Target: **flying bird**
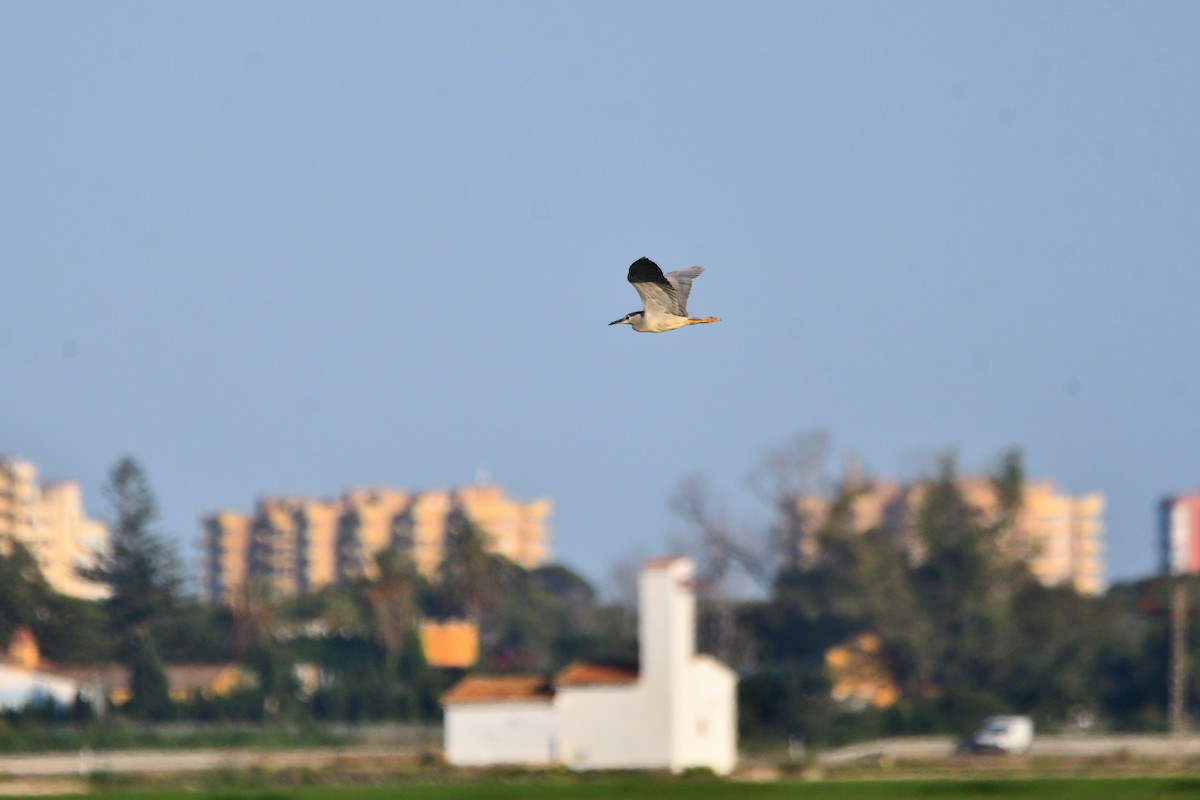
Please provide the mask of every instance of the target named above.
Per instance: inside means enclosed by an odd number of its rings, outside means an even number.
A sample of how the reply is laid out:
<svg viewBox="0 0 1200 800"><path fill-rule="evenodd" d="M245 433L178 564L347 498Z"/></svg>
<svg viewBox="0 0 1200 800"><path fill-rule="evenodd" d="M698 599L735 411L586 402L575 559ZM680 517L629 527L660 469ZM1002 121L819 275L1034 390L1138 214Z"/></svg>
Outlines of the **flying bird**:
<svg viewBox="0 0 1200 800"><path fill-rule="evenodd" d="M693 280L703 272L704 268L698 265L664 274L657 264L643 256L629 267L627 278L641 297L644 310L632 312L609 324L628 324L637 332L662 332L694 324L719 322L717 317L690 318L687 313L686 306Z"/></svg>

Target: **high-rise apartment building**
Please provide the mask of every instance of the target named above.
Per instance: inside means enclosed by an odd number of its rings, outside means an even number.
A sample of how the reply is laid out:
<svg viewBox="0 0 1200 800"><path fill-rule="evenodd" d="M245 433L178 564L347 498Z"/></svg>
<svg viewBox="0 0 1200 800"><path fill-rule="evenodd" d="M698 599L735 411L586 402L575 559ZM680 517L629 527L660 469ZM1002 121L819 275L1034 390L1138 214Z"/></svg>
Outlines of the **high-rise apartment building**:
<svg viewBox="0 0 1200 800"><path fill-rule="evenodd" d="M249 580L260 580L281 596L301 594L360 575L373 573L375 555L392 546L410 555L422 575L433 576L442 562L447 535L462 521L468 521L485 533L487 549L529 569L543 563L547 554L547 520L552 506L545 498L526 503L507 498L498 486L485 484L444 491L409 492L401 489L355 489L329 500L292 497L263 497L249 515L225 511L201 516L201 592L207 600L229 602Z"/></svg>
<svg viewBox="0 0 1200 800"><path fill-rule="evenodd" d="M107 596L107 588L102 584L86 580L79 575L79 569L94 566L96 554L108 546L108 530L103 523L88 519L84 511L80 486L75 481L38 482L36 465L21 458L0 458L0 549L8 549L14 541L22 543L34 556L44 577L53 589L61 594L87 599L98 599Z"/></svg>
<svg viewBox="0 0 1200 800"><path fill-rule="evenodd" d="M1180 575L1200 575L1200 491L1163 498L1159 504L1158 524L1160 540L1161 567L1163 574Z"/></svg>
<svg viewBox="0 0 1200 800"><path fill-rule="evenodd" d="M1037 481L1024 484L1021 505L1014 519L1001 531L1003 551L1011 558L1026 561L1035 579L1047 586L1069 585L1081 594L1097 594L1104 590L1103 533L1104 496L1098 492L1076 497L1059 492L1050 481ZM878 528L899 539L913 558L920 559L922 547L915 534L916 517L924 497L925 484L876 481L858 486L851 496L847 511L850 529L860 531ZM787 524L798 564L811 563L819 552L818 533L830 511L831 501L821 498L807 498L799 505L799 513ZM980 511L985 523L997 521L1002 505L992 480L965 476L956 483L966 502Z"/></svg>

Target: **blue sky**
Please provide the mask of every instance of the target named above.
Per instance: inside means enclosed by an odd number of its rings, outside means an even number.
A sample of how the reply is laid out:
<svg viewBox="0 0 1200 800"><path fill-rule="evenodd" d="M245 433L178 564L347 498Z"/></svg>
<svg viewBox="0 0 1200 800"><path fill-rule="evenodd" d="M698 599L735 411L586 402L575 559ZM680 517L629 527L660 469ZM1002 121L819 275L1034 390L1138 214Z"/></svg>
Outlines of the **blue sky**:
<svg viewBox="0 0 1200 800"><path fill-rule="evenodd" d="M332 496L351 486L449 487L472 481L482 467L515 496L554 498L554 555L601 582L616 561L661 551L684 530L666 503L681 479L700 472L751 515L766 516L742 488L759 455L803 430L828 431L834 467L851 454L881 477L916 477L941 450L956 449L964 471L982 470L1010 446L1023 450L1028 472L1076 493L1102 491L1108 498L1108 574L1117 580L1157 569L1153 508L1159 496L1200 484L1200 5L1189 3L6 3L0 14L0 452L35 460L44 477L80 479L92 515L108 513L99 491L113 462L127 452L143 462L163 510L163 528L192 557L200 511L249 508L264 492ZM624 270L643 254L669 269L703 263L689 309L723 322L654 336L605 325L639 306Z"/></svg>

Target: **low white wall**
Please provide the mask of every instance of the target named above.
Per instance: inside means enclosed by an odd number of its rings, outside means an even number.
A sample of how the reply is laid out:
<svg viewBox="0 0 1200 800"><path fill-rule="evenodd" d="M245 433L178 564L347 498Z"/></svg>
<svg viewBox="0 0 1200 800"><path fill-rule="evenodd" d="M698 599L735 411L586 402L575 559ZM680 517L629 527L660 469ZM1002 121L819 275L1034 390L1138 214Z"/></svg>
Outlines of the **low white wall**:
<svg viewBox="0 0 1200 800"><path fill-rule="evenodd" d="M557 714L551 702L454 703L445 708L445 756L450 763L465 766L483 766L507 764L545 765L557 762Z"/></svg>
<svg viewBox="0 0 1200 800"><path fill-rule="evenodd" d="M560 753L563 764L573 769L665 769L669 767L669 740L666 696L661 693L650 693L642 685L562 687L556 697L560 715Z"/></svg>
<svg viewBox="0 0 1200 800"><path fill-rule="evenodd" d="M673 689L672 717L673 735L672 739L671 770L677 772L692 767L707 767L721 775L730 774L736 765L737 745L736 676L733 671L711 657L701 655L693 659L686 672Z"/></svg>

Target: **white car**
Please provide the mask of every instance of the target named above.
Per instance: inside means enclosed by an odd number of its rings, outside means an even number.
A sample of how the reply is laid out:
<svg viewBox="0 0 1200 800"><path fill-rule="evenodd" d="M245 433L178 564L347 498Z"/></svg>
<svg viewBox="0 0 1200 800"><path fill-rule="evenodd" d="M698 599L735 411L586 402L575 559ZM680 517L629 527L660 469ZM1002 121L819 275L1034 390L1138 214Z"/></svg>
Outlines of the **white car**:
<svg viewBox="0 0 1200 800"><path fill-rule="evenodd" d="M1033 738L1033 723L1031 717L1014 715L1000 715L986 718L979 730L974 733L971 740L971 749L976 752L996 752L1010 754L1023 754L1029 751Z"/></svg>

